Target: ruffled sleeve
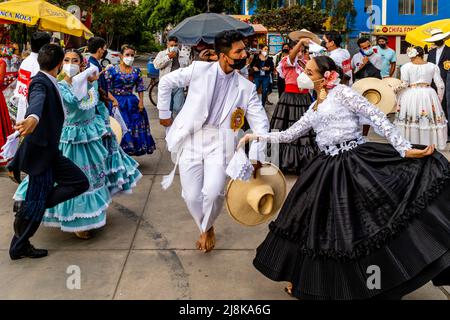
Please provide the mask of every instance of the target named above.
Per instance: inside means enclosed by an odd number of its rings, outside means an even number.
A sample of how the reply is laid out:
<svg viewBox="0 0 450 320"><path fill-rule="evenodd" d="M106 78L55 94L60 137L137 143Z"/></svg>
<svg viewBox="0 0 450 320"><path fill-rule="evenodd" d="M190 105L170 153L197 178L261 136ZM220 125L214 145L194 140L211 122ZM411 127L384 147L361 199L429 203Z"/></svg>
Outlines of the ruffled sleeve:
<svg viewBox="0 0 450 320"><path fill-rule="evenodd" d="M137 92L141 92L145 91L145 87L142 75L142 70L141 72L140 68L136 68L137 77L136 82L136 90Z"/></svg>
<svg viewBox="0 0 450 320"><path fill-rule="evenodd" d="M313 122L312 119L314 111L310 108L298 121L285 131L276 132L272 132L262 135L258 135L259 138L263 140L278 143L289 143L297 139L302 136L309 131L312 127Z"/></svg>
<svg viewBox="0 0 450 320"><path fill-rule="evenodd" d="M388 141L399 153L404 158L406 151L412 148L411 144L409 141L402 137L399 131L388 119L386 115L373 105L366 99L348 87L340 85L337 89L337 97L342 101L342 105L346 106L353 112L367 119L376 132L385 136Z"/></svg>

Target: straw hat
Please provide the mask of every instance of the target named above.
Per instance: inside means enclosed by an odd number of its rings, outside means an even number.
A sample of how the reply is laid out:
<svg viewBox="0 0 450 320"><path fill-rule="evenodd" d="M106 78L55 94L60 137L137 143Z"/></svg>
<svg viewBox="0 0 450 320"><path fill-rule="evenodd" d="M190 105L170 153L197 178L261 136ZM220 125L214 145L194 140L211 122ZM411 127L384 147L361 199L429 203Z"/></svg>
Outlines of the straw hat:
<svg viewBox="0 0 450 320"><path fill-rule="evenodd" d="M445 40L449 38L450 38L450 31L445 33L440 29L432 29L430 32L431 37L424 40L426 42L436 42L441 40Z"/></svg>
<svg viewBox="0 0 450 320"><path fill-rule="evenodd" d="M227 186L226 203L227 210L231 217L239 223L246 226L255 226L270 220L280 209L285 199L286 193L286 182L283 174L275 165L268 163L258 170L256 179L252 177L251 181L231 180Z"/></svg>
<svg viewBox="0 0 450 320"><path fill-rule="evenodd" d="M321 43L321 39L315 34L311 32L306 29L302 29L302 30L290 32L289 35L288 35L290 39L294 41L298 41L303 38L308 38L312 40L314 42L320 45Z"/></svg>
<svg viewBox="0 0 450 320"><path fill-rule="evenodd" d="M378 108L384 113L387 114L391 113L396 104L396 95L393 89L387 83L377 78L366 78L357 81L353 84L352 89L358 92Z"/></svg>
<svg viewBox="0 0 450 320"><path fill-rule="evenodd" d="M394 88L399 87L402 83L403 82L399 79L392 77L387 77L382 79L382 81L386 83L386 84L392 88ZM396 106L394 106L394 108L389 112L391 113L395 113L396 111Z"/></svg>
<svg viewBox="0 0 450 320"><path fill-rule="evenodd" d="M110 119L110 125L112 130L116 137L119 144L121 143L122 135L122 129L118 121L112 117L110 115L109 121Z"/></svg>

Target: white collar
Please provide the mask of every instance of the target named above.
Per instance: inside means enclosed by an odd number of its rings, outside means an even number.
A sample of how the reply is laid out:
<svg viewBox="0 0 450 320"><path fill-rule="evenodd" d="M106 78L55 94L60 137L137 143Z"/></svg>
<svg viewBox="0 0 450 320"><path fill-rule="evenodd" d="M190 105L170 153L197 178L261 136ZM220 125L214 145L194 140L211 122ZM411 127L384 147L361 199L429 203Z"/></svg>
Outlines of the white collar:
<svg viewBox="0 0 450 320"><path fill-rule="evenodd" d="M44 71L41 72L44 73L55 85L56 87L57 85L57 81L55 77L51 75Z"/></svg>
<svg viewBox="0 0 450 320"><path fill-rule="evenodd" d="M216 61L217 65L218 73L218 77L221 79L230 79L234 74L235 73L234 70L228 74L225 73L222 69L218 61L217 63Z"/></svg>

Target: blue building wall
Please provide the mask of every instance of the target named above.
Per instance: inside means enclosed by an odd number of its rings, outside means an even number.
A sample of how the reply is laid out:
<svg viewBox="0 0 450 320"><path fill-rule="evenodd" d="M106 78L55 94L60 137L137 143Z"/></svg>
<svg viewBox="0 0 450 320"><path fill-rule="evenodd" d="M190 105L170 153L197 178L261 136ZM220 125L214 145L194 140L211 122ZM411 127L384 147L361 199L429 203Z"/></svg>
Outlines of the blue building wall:
<svg viewBox="0 0 450 320"><path fill-rule="evenodd" d="M399 0L387 0L387 18L386 25L421 25L436 20L445 19L450 18L450 0L438 0L438 15L424 15L422 11L422 0L415 0L415 13L412 15L399 15ZM365 0L354 0L355 8L357 11L357 15L353 26L354 32L351 34L355 35L361 32L369 32L371 31L368 26L368 20L370 19L374 25L381 25L382 23L381 19L382 15L382 0L373 0L373 5L379 7L374 10L372 17L364 11Z"/></svg>

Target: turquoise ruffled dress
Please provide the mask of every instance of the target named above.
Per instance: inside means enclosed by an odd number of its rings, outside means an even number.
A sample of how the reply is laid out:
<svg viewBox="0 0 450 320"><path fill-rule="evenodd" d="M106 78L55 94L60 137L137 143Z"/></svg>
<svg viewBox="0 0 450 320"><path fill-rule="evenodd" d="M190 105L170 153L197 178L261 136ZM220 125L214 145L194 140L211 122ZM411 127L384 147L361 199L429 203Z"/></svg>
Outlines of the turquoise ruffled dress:
<svg viewBox="0 0 450 320"><path fill-rule="evenodd" d="M59 204L52 208L46 210L43 220L44 226L59 227L62 231L71 232L86 231L102 227L106 222L106 211L111 201L111 195L108 176L110 169L107 163L110 157L108 149L103 145L103 138L109 131L105 125L104 119L96 114L96 106L99 105L98 92L95 86L89 88L89 95L80 102L74 95L70 84L63 80L59 84L61 94L64 100L64 105L66 112L66 116L59 147L65 157L73 161L88 177L90 184L89 190L81 195ZM27 177L20 185L14 196L15 201L25 199L28 183Z"/></svg>
<svg viewBox="0 0 450 320"><path fill-rule="evenodd" d="M132 157L125 153L119 144L110 126L110 117L109 110L102 101L97 106L98 116L105 124L107 132L102 141L104 146L108 151L108 156L105 163L107 169L106 182L110 192L113 195L120 193L131 193L133 188L135 187L137 183L142 177L142 175L138 169L139 164Z"/></svg>

